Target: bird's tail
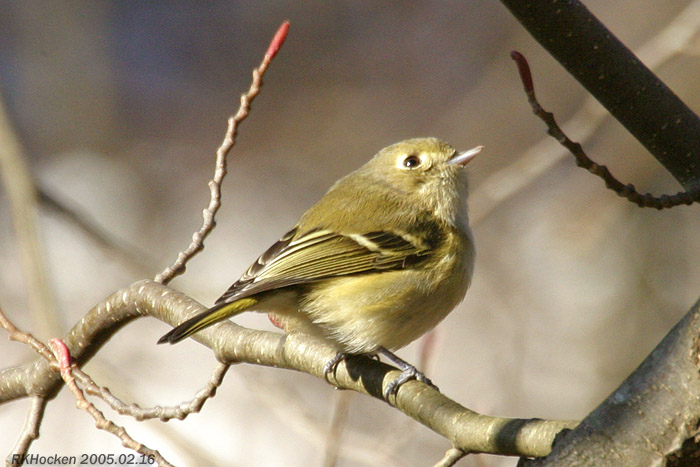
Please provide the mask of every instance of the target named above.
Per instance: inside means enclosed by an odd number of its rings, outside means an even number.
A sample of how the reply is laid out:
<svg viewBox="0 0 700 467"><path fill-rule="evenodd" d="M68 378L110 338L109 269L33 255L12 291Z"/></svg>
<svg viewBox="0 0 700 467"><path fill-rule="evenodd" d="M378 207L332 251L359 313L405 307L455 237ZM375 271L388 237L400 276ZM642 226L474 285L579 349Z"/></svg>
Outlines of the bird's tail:
<svg viewBox="0 0 700 467"><path fill-rule="evenodd" d="M187 320L173 329L158 340L158 344L167 343L174 344L207 327L217 322L236 315L250 308L258 302L254 297L243 298L229 303L220 303L202 313Z"/></svg>

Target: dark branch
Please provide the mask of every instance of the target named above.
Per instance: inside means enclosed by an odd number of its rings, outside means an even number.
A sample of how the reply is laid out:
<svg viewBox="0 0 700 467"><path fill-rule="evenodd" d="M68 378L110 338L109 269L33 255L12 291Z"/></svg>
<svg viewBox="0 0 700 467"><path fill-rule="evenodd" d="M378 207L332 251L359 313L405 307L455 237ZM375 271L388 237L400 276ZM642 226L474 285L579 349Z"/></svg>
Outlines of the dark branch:
<svg viewBox="0 0 700 467"><path fill-rule="evenodd" d="M585 7L578 0L532 0L525 2L518 0L500 0L538 42L556 59L621 123L656 157L688 192L700 185L700 119Z"/></svg>
<svg viewBox="0 0 700 467"><path fill-rule="evenodd" d="M547 124L549 134L574 155L577 165L585 169L604 180L606 187L614 191L620 196L625 198L641 207L652 207L658 209L668 208L684 204L689 205L699 200L700 190L696 188L694 193L686 192L680 192L673 195L663 195L656 197L648 193L644 194L639 193L632 184L624 184L614 177L607 167L596 163L589 158L580 144L571 140L561 129L555 119L553 114L543 109L537 100L532 77L528 63L524 56L516 51L512 51L511 56L516 62L523 85L534 114Z"/></svg>

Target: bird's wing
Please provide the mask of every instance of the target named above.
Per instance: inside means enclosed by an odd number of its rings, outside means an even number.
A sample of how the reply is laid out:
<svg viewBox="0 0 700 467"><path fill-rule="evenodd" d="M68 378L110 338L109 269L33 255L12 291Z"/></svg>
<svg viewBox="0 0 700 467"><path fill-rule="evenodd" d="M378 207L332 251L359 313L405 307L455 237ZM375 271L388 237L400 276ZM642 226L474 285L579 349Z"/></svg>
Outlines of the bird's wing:
<svg viewBox="0 0 700 467"><path fill-rule="evenodd" d="M333 277L400 269L414 265L426 258L430 248L423 242L413 236L383 231L371 232L363 234L342 234L328 230L316 229L297 236L297 227L286 234L257 259L255 263L215 303L230 302L268 290L317 281Z"/></svg>

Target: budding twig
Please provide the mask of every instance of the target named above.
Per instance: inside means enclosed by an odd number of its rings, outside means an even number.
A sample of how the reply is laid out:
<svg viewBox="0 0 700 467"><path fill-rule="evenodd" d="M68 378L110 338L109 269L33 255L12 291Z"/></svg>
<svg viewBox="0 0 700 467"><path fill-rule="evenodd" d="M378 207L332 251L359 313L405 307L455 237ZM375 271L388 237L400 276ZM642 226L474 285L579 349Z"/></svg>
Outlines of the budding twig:
<svg viewBox="0 0 700 467"><path fill-rule="evenodd" d="M632 184L624 184L614 177L606 166L595 163L586 154L580 144L569 139L558 125L552 113L545 111L541 106L536 98L532 76L528 63L524 56L516 51L511 51L511 58L516 62L525 91L534 114L548 126L548 134L555 138L559 143L570 151L575 158L578 166L603 179L607 187L640 207L652 207L658 209L669 208L683 204L689 205L700 200L700 189L680 192L673 195L663 195L656 197L649 193L643 194L639 193Z"/></svg>
<svg viewBox="0 0 700 467"><path fill-rule="evenodd" d="M121 441L123 446L131 449L154 460L160 466L172 466L158 451L149 448L133 439L124 428L105 418L103 413L87 400L76 382L71 361L70 353L65 343L61 339L54 338L49 341L49 345L52 347L55 357L58 362L61 375L64 381L76 399L76 405L79 409L84 410L92 416L98 429L104 430L118 437Z"/></svg>
<svg viewBox="0 0 700 467"><path fill-rule="evenodd" d="M248 116L252 102L259 93L262 85L262 78L270 63L281 47L286 37L290 22L286 21L279 28L268 48L260 65L253 70L253 80L247 92L241 95L239 108L234 116L229 117L227 130L224 139L216 153L215 173L213 179L209 182L210 196L209 205L203 211L203 221L201 227L193 234L191 242L186 249L179 253L174 263L156 276L154 281L167 285L173 278L185 272L187 262L204 248L204 240L211 232L216 224L215 216L221 205L221 184L227 172L226 166L228 154L234 145L239 124Z"/></svg>

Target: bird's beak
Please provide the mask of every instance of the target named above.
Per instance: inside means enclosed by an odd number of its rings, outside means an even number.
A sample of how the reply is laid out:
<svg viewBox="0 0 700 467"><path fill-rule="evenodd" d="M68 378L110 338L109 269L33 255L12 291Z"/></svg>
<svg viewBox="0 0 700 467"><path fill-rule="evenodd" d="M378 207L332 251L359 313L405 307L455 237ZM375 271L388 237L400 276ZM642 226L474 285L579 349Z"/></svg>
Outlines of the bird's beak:
<svg viewBox="0 0 700 467"><path fill-rule="evenodd" d="M463 152L459 152L448 161L448 165L459 165L463 167L467 165L474 157L480 153L484 146L478 146L474 148Z"/></svg>

